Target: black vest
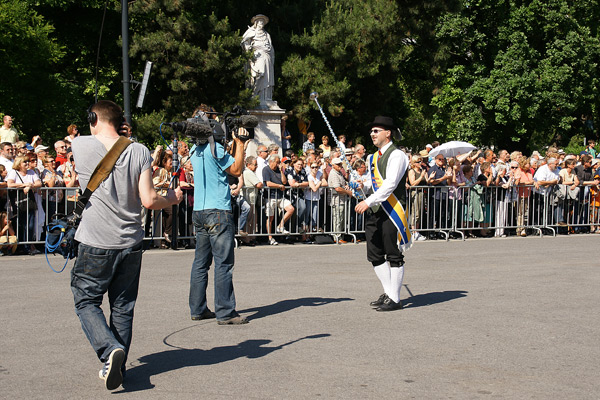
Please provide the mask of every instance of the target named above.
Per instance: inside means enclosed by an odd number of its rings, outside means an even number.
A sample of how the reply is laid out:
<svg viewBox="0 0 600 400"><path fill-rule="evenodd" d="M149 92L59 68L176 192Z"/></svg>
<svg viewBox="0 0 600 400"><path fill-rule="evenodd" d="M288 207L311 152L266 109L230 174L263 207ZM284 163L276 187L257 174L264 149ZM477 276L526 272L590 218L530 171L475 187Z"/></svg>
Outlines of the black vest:
<svg viewBox="0 0 600 400"><path fill-rule="evenodd" d="M378 169L383 180L385 180L386 176L387 164L390 156L394 150L398 149L392 144L379 158L377 162ZM403 175L398 185L394 190L393 193L400 202L400 203L406 212L406 171L403 171ZM377 205L372 207L373 212L377 212L381 206ZM374 165L371 165L371 170L374 170ZM373 154L373 161L375 157Z"/></svg>

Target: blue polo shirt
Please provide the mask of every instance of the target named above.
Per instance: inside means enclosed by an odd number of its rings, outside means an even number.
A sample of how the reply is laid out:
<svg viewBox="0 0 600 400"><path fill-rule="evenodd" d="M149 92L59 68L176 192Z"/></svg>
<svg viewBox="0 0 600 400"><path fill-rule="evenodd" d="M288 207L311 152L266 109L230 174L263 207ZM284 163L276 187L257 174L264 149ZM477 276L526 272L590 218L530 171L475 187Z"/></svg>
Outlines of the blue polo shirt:
<svg viewBox="0 0 600 400"><path fill-rule="evenodd" d="M190 159L193 167L194 175L194 205L193 210L198 211L210 209L231 210L231 199L226 170L234 163L234 158L229 153L225 152L222 144L216 143L216 150L217 158L213 157L209 143L198 146L194 146L190 152Z"/></svg>

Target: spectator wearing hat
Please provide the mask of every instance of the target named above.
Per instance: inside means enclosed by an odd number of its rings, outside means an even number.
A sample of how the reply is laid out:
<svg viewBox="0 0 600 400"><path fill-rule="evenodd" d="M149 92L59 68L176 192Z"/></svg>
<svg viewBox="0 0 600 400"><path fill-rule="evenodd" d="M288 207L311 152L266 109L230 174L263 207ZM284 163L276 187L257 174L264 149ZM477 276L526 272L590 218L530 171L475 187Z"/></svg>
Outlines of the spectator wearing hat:
<svg viewBox="0 0 600 400"><path fill-rule="evenodd" d="M377 116L372 123L367 125L372 140L378 151L369 157L368 165L370 173L375 182L370 182L373 190L372 194L358 204L355 209L358 214L366 213L365 231L367 240L367 259L373 266L375 272L383 287L384 293L370 305L378 311L391 311L401 309L400 293L404 272L404 259L401 248L408 248L411 243L410 233L407 226L402 223L398 226L396 221L406 221L406 216L396 214L396 207L390 208L391 202L400 204L402 214L406 205L406 178L405 173L410 163L405 153L395 147L392 141L392 137L400 138L400 130L396 127L392 118L383 116Z"/></svg>
<svg viewBox="0 0 600 400"><path fill-rule="evenodd" d="M330 204L332 208L332 231L335 232L334 239L340 243L346 243L341 232L345 231L346 223L345 225L346 203L347 201L352 194L349 187L346 179L342 173L342 160L338 157L334 157L331 162L332 169L328 177L328 186L332 188Z"/></svg>
<svg viewBox="0 0 600 400"><path fill-rule="evenodd" d="M426 144L424 152L425 152L425 155L420 155L425 158L424 159L429 167L435 165L435 161L434 163L433 157L429 156L429 154L433 148L434 147L430 144Z"/></svg>
<svg viewBox="0 0 600 400"><path fill-rule="evenodd" d="M37 156L37 168L41 173L44 169L44 164L43 160L48 154L48 150L47 152L48 146L40 145L36 146L35 149L35 153Z"/></svg>
<svg viewBox="0 0 600 400"><path fill-rule="evenodd" d="M287 157L282 157L281 160L282 167L286 176L288 176L292 171L291 162L291 158Z"/></svg>
<svg viewBox="0 0 600 400"><path fill-rule="evenodd" d="M17 130L13 126L13 118L8 115L4 115L3 120L3 124L0 128L0 142L7 142L13 144L17 143L19 140L19 135Z"/></svg>

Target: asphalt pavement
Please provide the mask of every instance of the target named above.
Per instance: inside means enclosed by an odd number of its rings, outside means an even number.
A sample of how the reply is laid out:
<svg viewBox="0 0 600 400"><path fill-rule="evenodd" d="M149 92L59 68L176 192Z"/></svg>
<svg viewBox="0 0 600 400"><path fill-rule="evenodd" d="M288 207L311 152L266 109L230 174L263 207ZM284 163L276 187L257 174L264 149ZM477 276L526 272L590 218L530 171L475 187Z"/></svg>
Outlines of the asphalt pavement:
<svg viewBox="0 0 600 400"><path fill-rule="evenodd" d="M123 388L109 393L97 376L101 365L83 333L73 307L69 273L71 262L61 275L51 271L44 256L0 257L0 337L0 398L11 399L371 399L599 399L598 368L600 357L600 266L598 260L599 235L578 235L558 238L540 237L419 242L406 254L405 285L401 293L405 309L386 313L375 312L368 304L383 292L371 266L366 261L365 244L261 246L236 250L235 287L238 311L251 321L243 326L218 326L214 320L191 322L188 305L189 275L194 250L154 250L145 253L135 318L133 343L127 364L128 374ZM212 270L208 305L212 308ZM56 257L49 259L55 267L62 261Z"/></svg>

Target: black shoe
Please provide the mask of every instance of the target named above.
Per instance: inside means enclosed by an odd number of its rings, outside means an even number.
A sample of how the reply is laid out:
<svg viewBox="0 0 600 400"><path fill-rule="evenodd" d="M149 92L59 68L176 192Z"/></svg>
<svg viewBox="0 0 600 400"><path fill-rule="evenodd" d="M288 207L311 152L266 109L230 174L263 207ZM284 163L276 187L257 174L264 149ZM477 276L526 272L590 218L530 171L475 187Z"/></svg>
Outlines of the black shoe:
<svg viewBox="0 0 600 400"><path fill-rule="evenodd" d="M195 321L215 318L215 313L208 309L208 308L199 316L192 316L191 319Z"/></svg>
<svg viewBox="0 0 600 400"><path fill-rule="evenodd" d="M389 297L385 293L381 295L380 296L377 300L371 302L370 305L372 307L376 308L384 304L384 301Z"/></svg>
<svg viewBox="0 0 600 400"><path fill-rule="evenodd" d="M391 311L398 310L403 308L402 305L401 300L397 303L388 297L384 300L384 301L382 305L377 308L376 307L376 311Z"/></svg>

